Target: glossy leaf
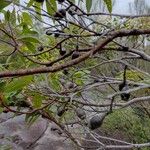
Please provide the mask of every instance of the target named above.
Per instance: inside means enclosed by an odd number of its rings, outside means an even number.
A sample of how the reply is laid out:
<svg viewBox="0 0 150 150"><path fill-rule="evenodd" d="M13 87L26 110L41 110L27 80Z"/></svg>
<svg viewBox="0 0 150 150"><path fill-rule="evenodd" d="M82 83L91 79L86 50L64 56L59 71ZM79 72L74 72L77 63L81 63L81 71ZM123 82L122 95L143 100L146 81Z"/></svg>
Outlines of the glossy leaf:
<svg viewBox="0 0 150 150"><path fill-rule="evenodd" d="M57 11L57 7L56 0L48 0L47 2L46 0L46 4L47 12L51 15L52 15Z"/></svg>
<svg viewBox="0 0 150 150"><path fill-rule="evenodd" d="M51 87L55 90L57 91L61 90L61 88L58 76L57 75L56 73L55 75L51 75L50 78L49 82Z"/></svg>
<svg viewBox="0 0 150 150"><path fill-rule="evenodd" d="M32 20L29 14L25 12L22 13L23 20L26 24L31 25L32 25Z"/></svg>
<svg viewBox="0 0 150 150"><path fill-rule="evenodd" d="M0 5L0 11L4 8L11 4L13 2L6 0L1 0Z"/></svg>
<svg viewBox="0 0 150 150"><path fill-rule="evenodd" d="M27 3L27 7L29 7L33 5L34 1L35 0L30 0L28 4Z"/></svg>
<svg viewBox="0 0 150 150"><path fill-rule="evenodd" d="M110 14L112 11L112 0L104 0L105 3Z"/></svg>
<svg viewBox="0 0 150 150"><path fill-rule="evenodd" d="M16 12L15 8L14 8L11 14L11 23L12 25L16 25Z"/></svg>
<svg viewBox="0 0 150 150"><path fill-rule="evenodd" d="M3 112L4 108L0 107L0 114Z"/></svg>
<svg viewBox="0 0 150 150"><path fill-rule="evenodd" d="M41 94L35 93L35 95L33 97L33 105L36 109L37 108L41 107L42 103L43 96L39 95Z"/></svg>
<svg viewBox="0 0 150 150"><path fill-rule="evenodd" d="M37 38L29 36L25 37L24 37L17 39L23 42L28 42L29 41L33 43L40 43L40 42Z"/></svg>
<svg viewBox="0 0 150 150"><path fill-rule="evenodd" d="M3 90L7 93L9 93L15 91L20 90L31 83L32 81L32 76L27 76L29 77L24 77L16 79L15 79L11 82L5 86L5 90Z"/></svg>
<svg viewBox="0 0 150 150"><path fill-rule="evenodd" d="M71 2L75 4L75 0L70 0Z"/></svg>
<svg viewBox="0 0 150 150"><path fill-rule="evenodd" d="M9 9L6 13L5 11L5 20L8 21L9 21L10 17L10 14L11 16Z"/></svg>
<svg viewBox="0 0 150 150"><path fill-rule="evenodd" d="M36 16L39 20L42 20L41 13L41 11L42 3L34 3L35 6Z"/></svg>
<svg viewBox="0 0 150 150"><path fill-rule="evenodd" d="M35 52L36 49L33 43L29 42L25 42L25 44L29 51L34 52Z"/></svg>
<svg viewBox="0 0 150 150"><path fill-rule="evenodd" d="M86 4L87 12L89 12L91 8L92 4L92 0L86 0Z"/></svg>
<svg viewBox="0 0 150 150"><path fill-rule="evenodd" d="M26 115L25 120L28 124L28 125L32 125L39 117L39 114L38 116L35 112L34 114L28 114Z"/></svg>
<svg viewBox="0 0 150 150"><path fill-rule="evenodd" d="M2 81L0 81L0 92L5 90L4 89L4 88L6 84L6 82Z"/></svg>

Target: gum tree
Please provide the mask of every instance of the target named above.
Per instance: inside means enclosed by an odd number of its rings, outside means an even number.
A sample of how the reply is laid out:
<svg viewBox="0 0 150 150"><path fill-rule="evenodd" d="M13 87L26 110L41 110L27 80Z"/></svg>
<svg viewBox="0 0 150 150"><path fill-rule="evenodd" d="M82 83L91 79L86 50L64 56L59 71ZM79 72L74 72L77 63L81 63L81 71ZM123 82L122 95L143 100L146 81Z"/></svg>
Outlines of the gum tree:
<svg viewBox="0 0 150 150"><path fill-rule="evenodd" d="M80 148L86 148L81 139L87 140L84 136L80 139L71 132L76 125L80 127L82 133L90 134L96 143L95 149L123 148L127 149L134 148L146 147L150 146L149 142L138 143L126 142L120 139L120 144L109 145L102 141L106 138L105 136L97 137L95 130L108 123L107 119L117 111L125 109L129 109L138 112L141 108L140 115L143 114L146 119L150 117L149 105L150 95L150 81L149 66L150 58L148 44L150 31L148 22L149 18L149 14L139 15L124 15L112 13L112 0L106 0L101 1L106 8L106 12L100 12L93 9L96 4L89 0L80 1L68 0L32 0L23 2L16 0L10 1L2 0L0 8L1 19L0 26L0 59L1 63L0 70L0 89L1 113L13 112L17 115L26 114L26 118L28 122L32 122L40 116L53 122L64 132L66 136ZM106 137L111 141L118 141L111 137Z"/></svg>

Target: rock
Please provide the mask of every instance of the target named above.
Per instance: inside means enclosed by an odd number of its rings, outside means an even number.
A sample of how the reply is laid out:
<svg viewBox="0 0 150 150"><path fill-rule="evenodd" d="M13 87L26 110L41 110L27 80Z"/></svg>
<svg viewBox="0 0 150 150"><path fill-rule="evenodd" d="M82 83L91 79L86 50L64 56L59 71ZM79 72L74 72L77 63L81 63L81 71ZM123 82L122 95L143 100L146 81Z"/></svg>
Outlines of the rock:
<svg viewBox="0 0 150 150"><path fill-rule="evenodd" d="M4 122L13 117L14 113L1 113L0 116L0 123Z"/></svg>
<svg viewBox="0 0 150 150"><path fill-rule="evenodd" d="M47 123L49 122L45 119L39 117L30 127L25 121L25 115L15 116L14 117L12 113L9 113L5 114L1 114L0 117L1 122L0 125L0 148L4 149L6 148L14 150L70 150L74 149L73 146L69 140L66 140L65 134L63 132L56 124L52 123Z"/></svg>
<svg viewBox="0 0 150 150"><path fill-rule="evenodd" d="M72 150L73 148L71 144L70 145L70 141L64 139L67 139L65 138L63 133L61 134L58 133L62 130L59 127L52 123L48 126L48 127L43 137L41 138L40 139L38 142L37 146L35 146L34 150Z"/></svg>
<svg viewBox="0 0 150 150"><path fill-rule="evenodd" d="M47 127L47 121L41 118L37 119L38 120L29 127L25 121L25 115L19 115L21 116L16 116L12 118L10 118L7 120L6 120L0 124L0 135L2 135L0 139L0 146L7 145L10 147L14 150L25 149L31 144L35 142L45 131ZM11 116L9 115L11 114L7 113L8 116ZM5 119L7 118L5 115Z"/></svg>

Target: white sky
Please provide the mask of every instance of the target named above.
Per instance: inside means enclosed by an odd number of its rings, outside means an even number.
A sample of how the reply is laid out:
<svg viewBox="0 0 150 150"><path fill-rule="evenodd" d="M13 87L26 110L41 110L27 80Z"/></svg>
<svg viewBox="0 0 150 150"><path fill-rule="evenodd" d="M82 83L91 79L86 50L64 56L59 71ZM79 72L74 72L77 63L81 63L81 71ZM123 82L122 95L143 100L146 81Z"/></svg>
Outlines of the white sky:
<svg viewBox="0 0 150 150"><path fill-rule="evenodd" d="M129 10L129 3L134 2L134 0L116 0L116 1L115 5L113 9L113 13L125 14L129 14L130 13ZM25 0L20 0L20 1L23 5L24 1L27 1ZM149 1L150 3L150 0L144 0L148 3L147 4L150 4ZM0 19L2 15L0 13ZM10 6L9 9L11 9Z"/></svg>
<svg viewBox="0 0 150 150"><path fill-rule="evenodd" d="M135 1L133 0L116 0L116 3L113 9L113 13L125 14L129 14L130 13L129 10L129 3L133 3ZM150 7L150 0L145 0L145 1Z"/></svg>
<svg viewBox="0 0 150 150"><path fill-rule="evenodd" d="M113 9L113 13L125 14L129 14L129 10L128 12L129 7L129 3L133 2L135 0L116 0L116 3Z"/></svg>

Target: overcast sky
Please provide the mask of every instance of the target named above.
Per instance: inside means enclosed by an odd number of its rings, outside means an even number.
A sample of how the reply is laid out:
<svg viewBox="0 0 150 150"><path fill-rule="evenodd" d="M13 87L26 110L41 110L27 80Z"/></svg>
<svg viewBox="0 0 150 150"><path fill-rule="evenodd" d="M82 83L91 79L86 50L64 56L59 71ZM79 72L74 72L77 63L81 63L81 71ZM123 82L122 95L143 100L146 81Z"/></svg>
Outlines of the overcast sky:
<svg viewBox="0 0 150 150"><path fill-rule="evenodd" d="M133 0L116 0L116 1L115 5L113 9L113 13L125 14L129 14L130 13L129 10L129 3L133 3L135 1ZM150 5L150 2L149 4L150 0L145 0L147 3L148 4ZM23 4L25 0L20 0L22 4ZM10 6L9 9L11 9ZM1 19L1 14L0 17Z"/></svg>
<svg viewBox="0 0 150 150"><path fill-rule="evenodd" d="M133 2L135 0L116 0L116 1L115 5L113 9L113 13L127 14L129 14L129 3Z"/></svg>

